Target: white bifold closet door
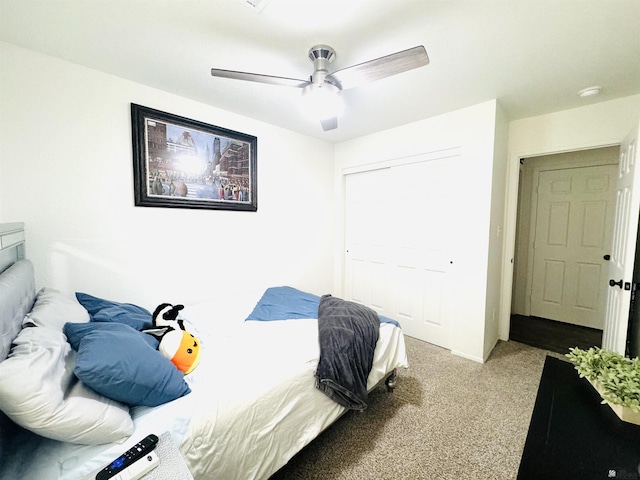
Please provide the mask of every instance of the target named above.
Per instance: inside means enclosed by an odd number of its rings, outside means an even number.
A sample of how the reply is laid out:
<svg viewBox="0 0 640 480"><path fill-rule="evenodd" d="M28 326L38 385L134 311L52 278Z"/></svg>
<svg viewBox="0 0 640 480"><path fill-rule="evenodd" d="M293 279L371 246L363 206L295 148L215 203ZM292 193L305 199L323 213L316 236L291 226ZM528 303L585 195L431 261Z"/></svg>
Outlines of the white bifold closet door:
<svg viewBox="0 0 640 480"><path fill-rule="evenodd" d="M421 161L419 156L410 163L345 175L345 266L344 291L345 298L371 307L380 314L399 321L405 334L450 349L450 308L455 298L451 273L454 241L452 237L456 231L457 205L451 180L456 178L457 157L435 159L426 157Z"/></svg>

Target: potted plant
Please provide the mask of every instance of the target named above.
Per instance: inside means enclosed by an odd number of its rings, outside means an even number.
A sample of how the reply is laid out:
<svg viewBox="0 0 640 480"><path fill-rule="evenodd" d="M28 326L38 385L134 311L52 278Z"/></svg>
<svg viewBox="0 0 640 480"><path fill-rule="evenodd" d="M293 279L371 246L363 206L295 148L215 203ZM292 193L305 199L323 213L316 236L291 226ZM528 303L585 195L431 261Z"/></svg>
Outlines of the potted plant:
<svg viewBox="0 0 640 480"><path fill-rule="evenodd" d="M574 365L580 376L588 379L603 399L602 403L608 404L621 420L640 425L640 360L636 358L632 359L607 349L596 347L592 347L587 350L572 347L566 356Z"/></svg>

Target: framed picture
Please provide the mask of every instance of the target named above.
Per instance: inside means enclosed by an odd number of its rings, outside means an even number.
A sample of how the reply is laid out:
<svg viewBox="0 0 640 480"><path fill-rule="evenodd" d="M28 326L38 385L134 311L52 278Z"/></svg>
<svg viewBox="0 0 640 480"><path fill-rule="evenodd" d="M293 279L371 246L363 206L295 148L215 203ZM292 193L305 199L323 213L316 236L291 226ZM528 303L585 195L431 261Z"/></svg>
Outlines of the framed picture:
<svg viewBox="0 0 640 480"><path fill-rule="evenodd" d="M257 211L257 138L252 136L134 104L131 104L135 206Z"/></svg>

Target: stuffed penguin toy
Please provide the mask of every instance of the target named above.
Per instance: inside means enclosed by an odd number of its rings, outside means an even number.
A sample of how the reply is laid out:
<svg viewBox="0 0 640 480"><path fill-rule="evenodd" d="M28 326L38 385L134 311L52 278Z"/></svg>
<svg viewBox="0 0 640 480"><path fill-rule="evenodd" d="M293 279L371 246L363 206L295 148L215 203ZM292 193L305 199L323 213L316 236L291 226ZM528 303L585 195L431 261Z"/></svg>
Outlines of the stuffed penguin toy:
<svg viewBox="0 0 640 480"><path fill-rule="evenodd" d="M179 312L185 307L182 305L172 305L167 303L163 303L156 308L152 316L154 328L145 332L157 338L160 342L158 349L166 358L170 359L175 366L186 375L192 372L198 366L200 359L200 342L195 336L186 330L182 319L178 319Z"/></svg>

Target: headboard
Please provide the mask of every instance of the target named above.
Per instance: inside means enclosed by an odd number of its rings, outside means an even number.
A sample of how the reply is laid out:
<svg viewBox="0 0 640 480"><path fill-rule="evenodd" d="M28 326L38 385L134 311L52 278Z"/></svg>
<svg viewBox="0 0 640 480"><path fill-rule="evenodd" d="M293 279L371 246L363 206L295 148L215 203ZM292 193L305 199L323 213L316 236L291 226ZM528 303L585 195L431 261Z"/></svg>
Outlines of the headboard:
<svg viewBox="0 0 640 480"><path fill-rule="evenodd" d="M10 223L0 224L0 273L19 260L25 258L25 244L24 223L19 223Z"/></svg>
<svg viewBox="0 0 640 480"><path fill-rule="evenodd" d="M4 360L10 351L11 343L20 330L25 314L31 310L36 297L34 271L32 263L24 258L24 225L20 223L13 223L9 224L0 224L0 285L0 361Z"/></svg>

